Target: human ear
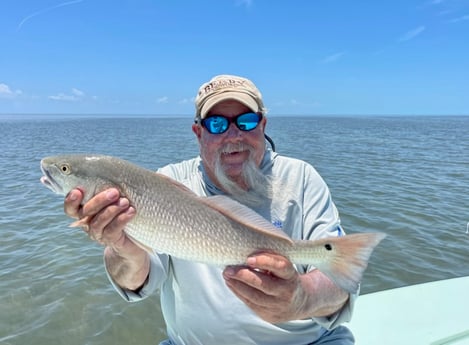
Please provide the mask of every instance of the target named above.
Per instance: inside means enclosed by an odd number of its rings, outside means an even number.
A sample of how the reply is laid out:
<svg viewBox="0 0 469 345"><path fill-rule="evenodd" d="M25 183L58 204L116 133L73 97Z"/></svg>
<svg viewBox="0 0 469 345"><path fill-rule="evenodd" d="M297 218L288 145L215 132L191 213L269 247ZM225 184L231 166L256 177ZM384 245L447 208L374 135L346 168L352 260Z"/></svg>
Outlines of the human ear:
<svg viewBox="0 0 469 345"><path fill-rule="evenodd" d="M192 124L192 130L195 135L196 135L197 139L201 140L200 139L201 137L201 133L202 129L200 125L196 124Z"/></svg>

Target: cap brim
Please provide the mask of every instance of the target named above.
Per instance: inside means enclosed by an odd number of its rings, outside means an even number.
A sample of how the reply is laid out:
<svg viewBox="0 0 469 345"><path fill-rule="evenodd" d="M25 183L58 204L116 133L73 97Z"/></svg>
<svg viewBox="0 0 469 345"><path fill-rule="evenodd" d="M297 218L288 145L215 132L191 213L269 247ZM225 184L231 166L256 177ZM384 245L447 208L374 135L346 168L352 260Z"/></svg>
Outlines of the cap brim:
<svg viewBox="0 0 469 345"><path fill-rule="evenodd" d="M238 92L223 92L223 93L210 97L203 106L200 112L200 118L204 118L212 107L221 102L227 100L235 100L243 104L255 112L259 112L259 107L258 103L254 99L254 98L247 94Z"/></svg>

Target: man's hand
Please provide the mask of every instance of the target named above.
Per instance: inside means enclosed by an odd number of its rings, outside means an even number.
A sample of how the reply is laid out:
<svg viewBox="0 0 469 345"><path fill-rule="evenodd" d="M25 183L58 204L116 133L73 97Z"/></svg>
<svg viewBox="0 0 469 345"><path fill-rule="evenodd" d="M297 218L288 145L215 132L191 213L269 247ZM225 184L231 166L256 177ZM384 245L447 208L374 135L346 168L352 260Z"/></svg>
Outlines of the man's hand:
<svg viewBox="0 0 469 345"><path fill-rule="evenodd" d="M73 225L82 227L91 239L105 246L106 246L104 254L107 268L116 283L125 288L132 290L139 288L148 276L149 268L149 258L147 253L141 248L128 238L124 231L125 227L130 220L135 216L136 210L129 204L129 200L121 197L119 192L116 188L112 188L97 194L82 206L83 194L82 190L76 189L72 190L66 197L64 205L64 210L66 214L73 218L78 219Z"/></svg>
<svg viewBox="0 0 469 345"><path fill-rule="evenodd" d="M317 270L301 275L297 271L292 263L286 258L278 254L262 252L251 256L247 259L246 266L228 266L223 273L226 283L236 296L240 299L264 320L273 323L277 323L308 318L316 316L327 316L341 308L348 299L348 294L334 285L327 277Z"/></svg>
<svg viewBox="0 0 469 345"><path fill-rule="evenodd" d="M249 257L247 261L247 266L231 266L226 268L223 274L227 285L232 291L239 298L263 319L272 323L277 323L298 318L297 315L302 309L305 302L305 297L301 287L300 276L291 262L281 255L269 253L261 253Z"/></svg>
<svg viewBox="0 0 469 345"><path fill-rule="evenodd" d="M129 205L128 199L120 197L119 190L112 188L97 194L82 207L81 204L83 197L83 193L79 189L75 189L70 192L65 199L64 208L65 213L71 217L80 220L74 223L74 224L83 228L90 238L104 245L118 248L123 246L125 242L125 234L123 230L128 222L132 219L135 214L135 209Z"/></svg>

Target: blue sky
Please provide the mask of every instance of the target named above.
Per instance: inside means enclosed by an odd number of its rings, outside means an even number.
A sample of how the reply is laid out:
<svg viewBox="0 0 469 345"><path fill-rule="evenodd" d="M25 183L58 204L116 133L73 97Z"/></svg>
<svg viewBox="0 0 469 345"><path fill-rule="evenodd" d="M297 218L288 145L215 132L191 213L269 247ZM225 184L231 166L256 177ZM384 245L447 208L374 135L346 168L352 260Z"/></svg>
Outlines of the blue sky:
<svg viewBox="0 0 469 345"><path fill-rule="evenodd" d="M120 0L0 0L0 113L107 114L161 114L192 115L194 111L193 100L199 86L216 74L238 74L251 78L260 88L270 115L297 114L438 114L469 114L469 0L398 0L394 1L308 0L289 1L263 0L202 0L198 1Z"/></svg>

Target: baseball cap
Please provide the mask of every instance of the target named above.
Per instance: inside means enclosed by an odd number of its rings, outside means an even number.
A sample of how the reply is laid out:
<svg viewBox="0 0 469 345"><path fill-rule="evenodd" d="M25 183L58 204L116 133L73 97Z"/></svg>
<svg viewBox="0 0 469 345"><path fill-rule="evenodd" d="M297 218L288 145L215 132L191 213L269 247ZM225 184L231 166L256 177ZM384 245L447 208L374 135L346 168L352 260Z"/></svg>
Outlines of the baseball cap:
<svg viewBox="0 0 469 345"><path fill-rule="evenodd" d="M195 117L203 119L212 107L218 103L225 100L235 100L245 105L255 112L265 113L265 110L261 94L253 82L246 78L233 75L219 75L214 77L209 81L201 86L195 99L196 113Z"/></svg>

